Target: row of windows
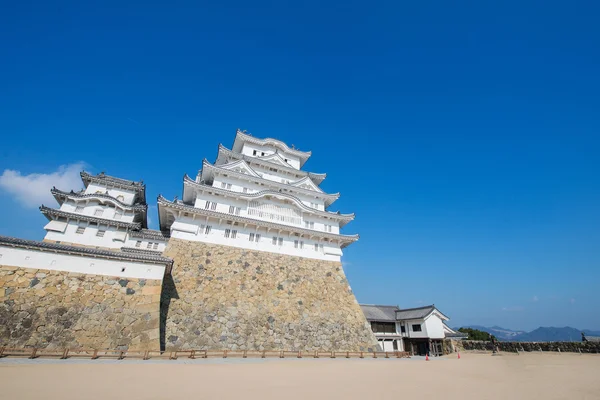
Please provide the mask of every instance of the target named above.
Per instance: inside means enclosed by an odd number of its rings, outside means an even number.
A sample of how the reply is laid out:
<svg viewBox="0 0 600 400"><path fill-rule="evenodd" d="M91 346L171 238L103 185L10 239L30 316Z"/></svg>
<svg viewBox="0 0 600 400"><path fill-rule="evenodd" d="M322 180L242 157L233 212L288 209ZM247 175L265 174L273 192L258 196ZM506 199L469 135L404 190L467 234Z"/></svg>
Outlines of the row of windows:
<svg viewBox="0 0 600 400"><path fill-rule="evenodd" d="M158 249L159 242L148 242L146 246L146 249ZM135 245L136 248L141 248L142 246L142 241L140 240L138 240Z"/></svg>
<svg viewBox="0 0 600 400"><path fill-rule="evenodd" d="M371 327L373 332L380 333L396 333L396 322L371 322ZM413 332L421 332L422 330L421 324L413 324L411 327ZM405 325L401 325L401 333L406 333L406 329Z"/></svg>
<svg viewBox="0 0 600 400"><path fill-rule="evenodd" d="M76 230L76 234L84 234L86 227L80 226L78 226ZM104 230L98 229L96 232L96 236L99 237L104 237L106 230Z"/></svg>

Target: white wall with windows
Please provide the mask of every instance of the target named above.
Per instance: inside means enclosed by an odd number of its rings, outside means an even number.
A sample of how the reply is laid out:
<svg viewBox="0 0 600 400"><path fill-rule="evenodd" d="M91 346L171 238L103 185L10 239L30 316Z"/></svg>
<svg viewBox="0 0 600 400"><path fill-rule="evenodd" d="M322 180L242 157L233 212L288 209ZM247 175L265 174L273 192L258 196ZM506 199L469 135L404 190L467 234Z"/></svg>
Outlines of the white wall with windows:
<svg viewBox="0 0 600 400"><path fill-rule="evenodd" d="M135 190L127 190L108 187L104 186L94 183L89 183L88 187L85 190L85 194L96 194L94 193L106 194L106 191L111 196L126 204L130 205L134 203L136 192Z"/></svg>
<svg viewBox="0 0 600 400"><path fill-rule="evenodd" d="M180 239L226 245L243 248L324 260L331 261L339 261L343 253L338 244L293 235L263 228L258 228L254 226L245 226L229 221L219 221L215 219L202 217L183 216L175 221L171 227L171 237Z"/></svg>
<svg viewBox="0 0 600 400"><path fill-rule="evenodd" d="M109 200L104 201L93 199L82 199L78 201L70 200L63 202L60 208L61 211L69 212L84 215L100 218L118 220L122 222L132 222L134 218L134 212L121 207Z"/></svg>
<svg viewBox="0 0 600 400"><path fill-rule="evenodd" d="M241 153L245 155L259 158L267 156L273 154L277 152L291 167L296 169L300 169L300 161L298 157L294 155L285 152L280 149L274 147L269 145L263 146L245 142L243 145Z"/></svg>

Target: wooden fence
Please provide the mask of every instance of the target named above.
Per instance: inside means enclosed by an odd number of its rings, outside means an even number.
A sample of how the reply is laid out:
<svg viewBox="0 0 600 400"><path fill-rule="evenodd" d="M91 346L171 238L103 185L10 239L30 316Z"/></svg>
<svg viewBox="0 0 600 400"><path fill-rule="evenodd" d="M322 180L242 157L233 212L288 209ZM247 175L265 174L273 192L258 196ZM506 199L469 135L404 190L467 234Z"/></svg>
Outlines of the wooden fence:
<svg viewBox="0 0 600 400"><path fill-rule="evenodd" d="M397 358L410 358L409 352L341 352L331 351L327 352L321 351L244 351L223 350L219 351L207 350L155 351L136 351L102 350L64 349L51 350L40 348L16 348L0 347L0 358L9 357L27 358L31 359L44 358L67 359L71 358L110 359L140 359L144 360L157 359L177 360L179 358L197 359L220 358L344 358L380 358L384 359Z"/></svg>

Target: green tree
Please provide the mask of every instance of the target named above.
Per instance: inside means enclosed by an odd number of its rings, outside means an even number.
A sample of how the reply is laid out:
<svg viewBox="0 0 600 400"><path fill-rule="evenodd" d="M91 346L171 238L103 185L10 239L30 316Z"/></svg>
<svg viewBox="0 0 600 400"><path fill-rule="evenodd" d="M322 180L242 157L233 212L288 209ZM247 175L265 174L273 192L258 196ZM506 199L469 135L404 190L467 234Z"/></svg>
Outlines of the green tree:
<svg viewBox="0 0 600 400"><path fill-rule="evenodd" d="M459 330L460 332L468 334L468 340L472 340L489 341L494 337L495 340L495 337L487 332L475 329L469 328L460 328Z"/></svg>

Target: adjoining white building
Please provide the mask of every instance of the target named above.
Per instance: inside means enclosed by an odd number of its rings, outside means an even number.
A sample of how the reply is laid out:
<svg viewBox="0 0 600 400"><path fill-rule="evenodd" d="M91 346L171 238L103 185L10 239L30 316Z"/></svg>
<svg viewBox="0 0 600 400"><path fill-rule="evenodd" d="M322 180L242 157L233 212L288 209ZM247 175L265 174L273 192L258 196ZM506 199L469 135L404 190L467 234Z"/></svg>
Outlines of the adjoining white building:
<svg viewBox="0 0 600 400"><path fill-rule="evenodd" d="M40 210L49 221L45 226L46 234L43 242L0 236L0 265L99 275L125 277L141 279L162 279L170 270L173 261L161 256L169 237L168 233L147 229L147 208L144 183L131 181L109 176L102 173L94 176L82 171L81 176L85 189L76 192L72 190L68 192L53 188L51 191L61 208L55 209L41 205Z"/></svg>
<svg viewBox="0 0 600 400"><path fill-rule="evenodd" d="M318 186L325 178L325 174L305 172L300 169L312 154L299 150L275 139L258 139L238 129L231 151L220 144L215 164L203 160L202 168L194 179L186 175L183 180L183 195L181 200L170 201L159 195L158 203L160 230L170 232L170 236L175 238L330 261L340 261L343 249L358 239L358 235L342 235L340 229L354 219L354 215L328 211L329 206L339 198L339 193L327 194Z"/></svg>
<svg viewBox="0 0 600 400"><path fill-rule="evenodd" d="M362 304L361 308L375 335L383 351L407 351L413 355L425 355L429 349L430 355L442 355L442 340L452 336L457 333L445 324L450 319L442 313L433 305L416 308L402 309L396 306L380 305L370 305Z"/></svg>

